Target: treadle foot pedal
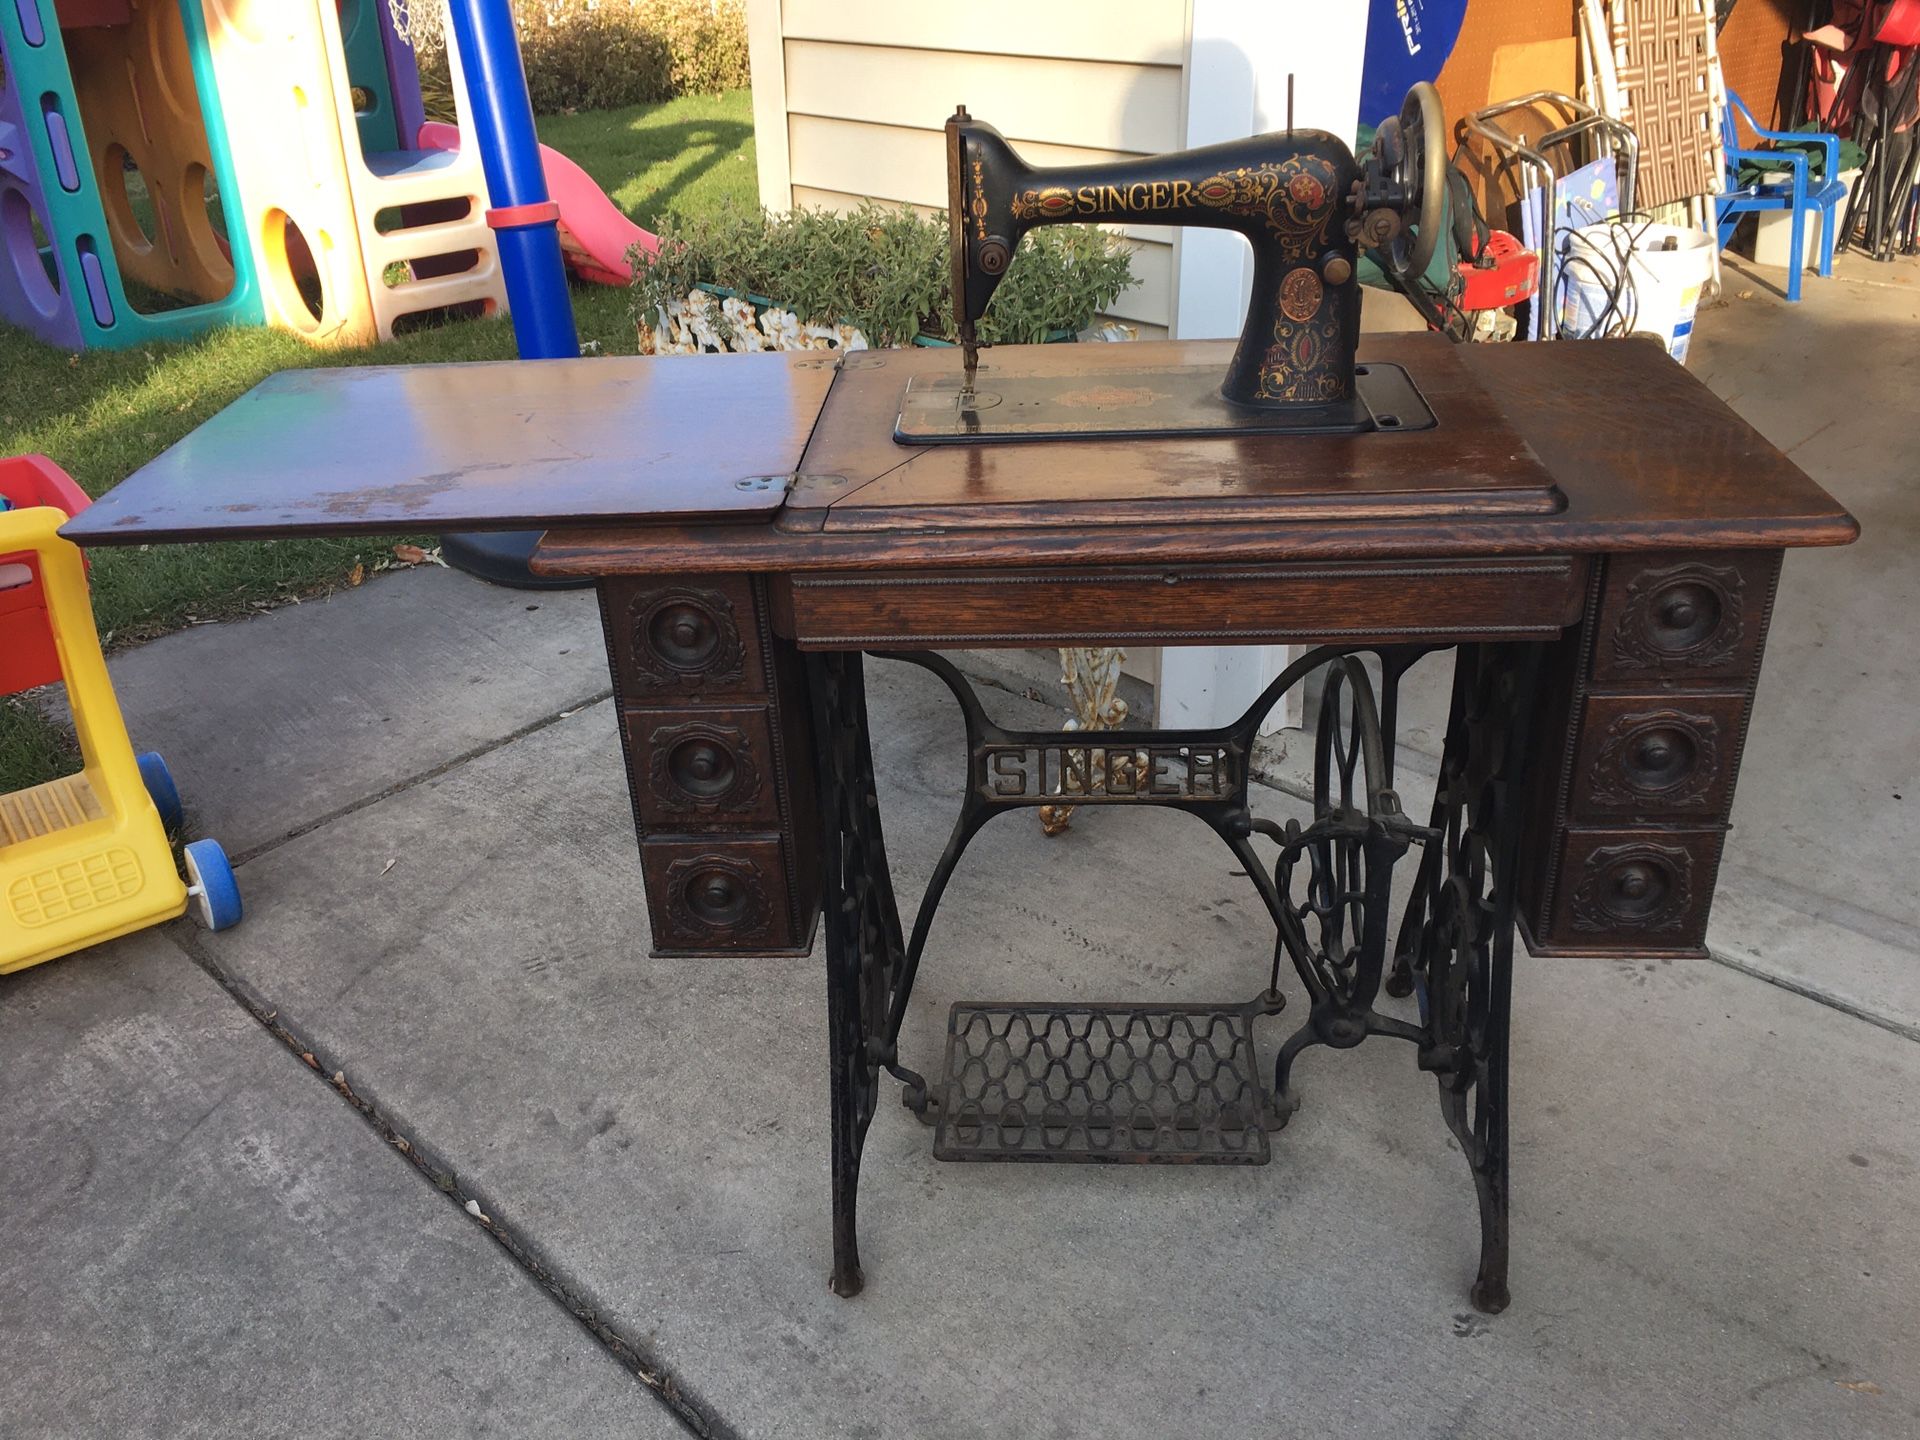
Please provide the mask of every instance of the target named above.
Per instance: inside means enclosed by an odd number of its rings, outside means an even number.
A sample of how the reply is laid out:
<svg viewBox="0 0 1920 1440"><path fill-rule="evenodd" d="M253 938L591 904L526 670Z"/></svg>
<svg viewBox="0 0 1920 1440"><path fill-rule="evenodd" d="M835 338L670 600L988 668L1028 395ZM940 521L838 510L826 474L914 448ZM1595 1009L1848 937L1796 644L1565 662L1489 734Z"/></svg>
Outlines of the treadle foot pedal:
<svg viewBox="0 0 1920 1440"><path fill-rule="evenodd" d="M1261 1082L1252 1031L1253 1019L1278 1007L1263 1000L1245 1004L1148 1006L1116 1004L1033 1006L962 1001L950 1009L946 1068L937 1115L934 1155L939 1160L1080 1163L1167 1163L1266 1164L1270 1159L1271 1098Z"/></svg>

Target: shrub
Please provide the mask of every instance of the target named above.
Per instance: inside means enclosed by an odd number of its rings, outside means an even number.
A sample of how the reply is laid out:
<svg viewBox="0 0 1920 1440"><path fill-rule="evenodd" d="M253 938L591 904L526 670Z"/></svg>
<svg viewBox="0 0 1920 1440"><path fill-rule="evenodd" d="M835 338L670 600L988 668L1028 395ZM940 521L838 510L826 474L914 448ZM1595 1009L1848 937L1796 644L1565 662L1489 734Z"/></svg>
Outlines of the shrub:
<svg viewBox="0 0 1920 1440"><path fill-rule="evenodd" d="M743 0L511 0L532 106L537 114L657 102L687 93L712 93L749 84L748 45ZM429 0L414 0L407 25L419 59L423 96L429 118L455 120L440 8Z"/></svg>
<svg viewBox="0 0 1920 1440"><path fill-rule="evenodd" d="M869 202L846 214L804 208L781 214L727 208L699 217L675 217L660 227L660 255L652 264L635 255L633 316L651 324L656 311L702 283L774 301L810 324L852 323L876 346L906 345L922 334L950 340L956 334L948 288L949 248L945 222ZM1089 225L1037 229L1025 238L980 327L981 340L1036 344L1059 333L1083 330L1133 282L1129 250L1123 243Z"/></svg>

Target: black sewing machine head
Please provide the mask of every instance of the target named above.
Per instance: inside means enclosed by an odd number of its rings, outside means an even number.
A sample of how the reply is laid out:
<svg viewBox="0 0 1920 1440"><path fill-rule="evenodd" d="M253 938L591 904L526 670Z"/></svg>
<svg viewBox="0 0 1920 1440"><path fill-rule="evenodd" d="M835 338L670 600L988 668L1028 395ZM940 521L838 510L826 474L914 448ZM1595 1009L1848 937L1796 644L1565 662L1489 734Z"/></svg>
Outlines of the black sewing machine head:
<svg viewBox="0 0 1920 1440"><path fill-rule="evenodd" d="M1397 118L1385 121L1362 159L1330 132L1294 129L1156 157L1077 167L1038 168L1027 165L993 127L973 120L962 106L946 124L953 294L962 352L960 376L917 377L908 391L895 436L904 442L1043 438L1050 435L1329 432L1422 428L1433 420L1405 372L1391 366L1355 367L1360 308L1357 257L1365 249L1395 283L1408 284L1425 270L1444 222L1444 122L1433 86L1415 85ZM1246 234L1255 252L1251 297L1240 340L1222 383L1160 369L1143 391L1155 400L1102 410L1061 392L1066 381L978 371L977 322L1012 264L1021 236L1039 225L1070 223L1199 225Z"/></svg>

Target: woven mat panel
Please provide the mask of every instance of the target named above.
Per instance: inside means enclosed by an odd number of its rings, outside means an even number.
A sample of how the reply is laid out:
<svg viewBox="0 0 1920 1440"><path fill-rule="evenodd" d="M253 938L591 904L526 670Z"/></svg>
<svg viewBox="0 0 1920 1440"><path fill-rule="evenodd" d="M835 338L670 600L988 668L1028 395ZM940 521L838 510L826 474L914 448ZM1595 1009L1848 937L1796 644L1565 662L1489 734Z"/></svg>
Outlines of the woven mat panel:
<svg viewBox="0 0 1920 1440"><path fill-rule="evenodd" d="M1622 104L1621 117L1636 131L1640 142L1637 202L1643 208L1714 192L1719 188L1717 120L1709 68L1711 57L1708 8L1699 0L1610 0L1608 20Z"/></svg>

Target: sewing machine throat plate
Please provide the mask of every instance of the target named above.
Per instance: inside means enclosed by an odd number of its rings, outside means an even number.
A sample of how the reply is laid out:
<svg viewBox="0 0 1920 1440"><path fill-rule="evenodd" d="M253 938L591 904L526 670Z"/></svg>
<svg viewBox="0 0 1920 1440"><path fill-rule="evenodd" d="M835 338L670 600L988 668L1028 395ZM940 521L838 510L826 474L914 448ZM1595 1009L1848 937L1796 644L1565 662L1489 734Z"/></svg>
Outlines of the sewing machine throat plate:
<svg viewBox="0 0 1920 1440"><path fill-rule="evenodd" d="M995 374L993 366L982 366L970 397L960 375L950 372L915 375L907 386L895 427L895 440L905 444L1025 442L1054 438L1170 437L1200 435L1352 434L1425 430L1436 426L1435 416L1407 371L1396 364L1374 363L1355 366L1356 396L1350 400L1269 411L1234 405L1220 395L1220 369L1209 364L1115 369L1083 374Z"/></svg>

